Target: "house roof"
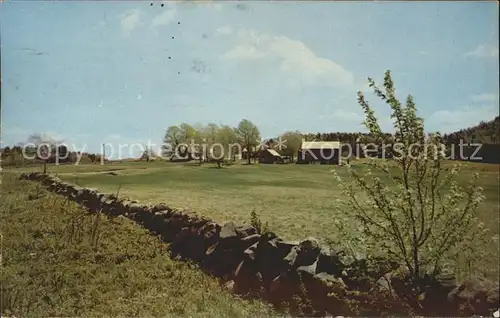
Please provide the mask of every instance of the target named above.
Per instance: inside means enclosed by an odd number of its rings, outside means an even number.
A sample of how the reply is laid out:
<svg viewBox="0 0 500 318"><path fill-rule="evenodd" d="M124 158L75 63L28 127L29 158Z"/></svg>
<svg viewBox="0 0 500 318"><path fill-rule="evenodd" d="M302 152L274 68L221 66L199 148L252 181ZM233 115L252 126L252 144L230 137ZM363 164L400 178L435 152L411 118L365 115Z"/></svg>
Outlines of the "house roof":
<svg viewBox="0 0 500 318"><path fill-rule="evenodd" d="M268 149L266 150L274 156L281 157L281 156L276 150L272 149Z"/></svg>
<svg viewBox="0 0 500 318"><path fill-rule="evenodd" d="M340 149L340 142L336 141L313 141L311 142L303 141L301 147L301 149Z"/></svg>

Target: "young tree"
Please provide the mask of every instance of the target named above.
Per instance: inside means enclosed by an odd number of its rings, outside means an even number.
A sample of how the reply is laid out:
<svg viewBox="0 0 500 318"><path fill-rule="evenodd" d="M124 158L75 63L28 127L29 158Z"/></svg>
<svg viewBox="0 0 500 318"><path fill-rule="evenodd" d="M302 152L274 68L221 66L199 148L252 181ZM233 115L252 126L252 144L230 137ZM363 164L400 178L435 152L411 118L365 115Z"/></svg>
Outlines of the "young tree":
<svg viewBox="0 0 500 318"><path fill-rule="evenodd" d="M392 145L387 150L385 159L371 159L373 168L364 173L348 166L351 178L343 181L337 173L338 182L345 185L346 203L343 207L341 216L348 215L345 220L338 223L339 227L359 228L359 232L351 238L351 243L360 242L358 248L364 248L368 251L381 250L394 259L406 265L415 283L419 282L422 275L426 273L435 275L459 253L463 246L471 242L477 242L478 236L487 235L474 213L483 198L482 190L477 184L477 174L471 177L469 185L463 188L457 182L455 178L459 170L457 165L450 171L445 171L442 167L444 156L442 140L439 134L425 134L423 119L417 116L417 109L412 96L408 95L405 106L397 99L390 71L386 71L382 90L371 78L368 79L370 86L378 97L390 106L395 130L392 136ZM384 136L374 112L362 93L358 92L358 101L366 115L365 125L377 142L383 140Z"/></svg>
<svg viewBox="0 0 500 318"><path fill-rule="evenodd" d="M243 119L239 124L237 128L237 134L240 141L248 151L247 163L250 164L251 162L251 158L250 154L253 148L259 144L260 137L260 133L257 127L249 120Z"/></svg>

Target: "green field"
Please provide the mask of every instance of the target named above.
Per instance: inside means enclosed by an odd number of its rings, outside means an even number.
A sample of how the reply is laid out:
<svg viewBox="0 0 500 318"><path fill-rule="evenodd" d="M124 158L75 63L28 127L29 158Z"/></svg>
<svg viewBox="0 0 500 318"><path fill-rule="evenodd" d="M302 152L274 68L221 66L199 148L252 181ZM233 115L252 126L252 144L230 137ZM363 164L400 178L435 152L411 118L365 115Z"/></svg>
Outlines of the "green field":
<svg viewBox="0 0 500 318"><path fill-rule="evenodd" d="M52 315L157 315L165 313L176 315L220 315L227 316L268 315L273 311L260 302L248 303L221 290L214 280L187 265L170 260L157 241L141 228L122 218L115 222L106 218L102 224L103 237L98 249L89 246L93 217L86 215L83 240L75 246L66 242L68 226L84 210L75 205L69 210L58 207L57 196L48 194L43 200L27 200L28 196L38 192L36 183L13 180L20 172L43 171L41 165L22 168L4 168L3 188L6 195L0 204L3 222L11 226L2 228L4 273L2 291L5 297L28 299L20 304L4 298L2 311L12 309L16 314L33 315L47 312ZM184 208L222 223L229 221L248 224L251 211L255 209L263 222L268 222L272 230L285 239L298 240L311 235L321 240L326 238L339 239L335 225L337 199L342 199L342 192L331 171L334 167L342 177L347 177L347 168L322 165L293 165L236 164L219 169L213 164L156 162L113 163L102 165L97 164L48 166L48 171L69 182L111 193L116 193L146 203L164 203L176 208ZM480 183L487 198L476 213L494 233L499 233L499 165L463 164L458 181L465 185L476 171L480 174ZM491 262L481 265L486 276L496 280L498 276L498 245L493 241L485 250L490 256ZM352 166L364 173L369 166L365 161L355 161ZM157 295L178 299L167 303ZM84 280L72 278L86 272ZM448 169L453 163L447 161L442 169ZM144 306L144 296L148 299L148 306ZM87 310L83 303L92 304Z"/></svg>
<svg viewBox="0 0 500 318"><path fill-rule="evenodd" d="M195 163L182 164L163 162L131 162L129 163L112 163L104 165L65 165L49 167L49 172L57 174L64 180L88 187L97 188L105 192L116 193L119 187L120 196L126 196L144 203L156 203L163 202L173 207L188 209L222 223L227 221L248 222L251 211L255 209L263 221L268 222L274 232L287 239L300 239L309 236L320 238L332 238L336 235L334 227L336 199L341 198L341 188L336 182L331 172L332 166L324 165L290 165L237 164L219 169L210 163L199 166ZM480 182L487 199L478 210L479 215L494 233L499 233L499 192L499 180L498 165L468 163L459 174L460 183L466 184L475 171L481 174ZM338 167L337 170L342 177L348 175L345 167ZM40 171L40 166L13 171ZM354 165L358 169L365 169L366 164L360 162Z"/></svg>
<svg viewBox="0 0 500 318"><path fill-rule="evenodd" d="M143 203L165 203L172 207L187 209L221 223L234 220L238 223L249 223L251 211L255 210L263 222L268 222L270 229L286 240L300 240L312 235L320 240L329 239L342 239L334 224L337 217L337 200L342 198L342 190L331 172L332 166L324 165L295 165L235 164L218 170L214 164L182 163L162 162L131 162L123 163L115 162L103 165L95 164L49 166L48 172L59 175L63 180L87 187L96 188L107 193L119 193L120 198L125 196ZM484 189L486 199L477 211L479 217L493 233L499 234L499 166L490 164L465 163L458 177L458 182L465 186L475 172L480 174L479 182ZM499 271L497 262L499 255L497 242L491 241L490 245L485 247L485 252L490 255L491 263L482 265L486 270L482 274L496 278ZM363 171L370 166L360 159L353 164L353 168ZM14 172L41 171L41 167L35 167L5 170ZM348 173L345 167L335 167L339 174L346 178ZM443 169L451 168L452 162L446 162Z"/></svg>

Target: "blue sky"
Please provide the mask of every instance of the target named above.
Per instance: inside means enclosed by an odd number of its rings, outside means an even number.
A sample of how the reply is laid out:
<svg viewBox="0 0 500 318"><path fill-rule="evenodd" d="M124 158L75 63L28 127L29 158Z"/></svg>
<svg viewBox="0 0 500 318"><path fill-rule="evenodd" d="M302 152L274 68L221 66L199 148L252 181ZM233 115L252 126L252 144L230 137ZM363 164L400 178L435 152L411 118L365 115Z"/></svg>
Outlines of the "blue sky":
<svg viewBox="0 0 500 318"><path fill-rule="evenodd" d="M112 1L94 2L61 1L57 2L9 1L0 4L2 59L2 136L4 145L23 141L30 133L43 132L79 146L87 144L86 150L97 151L101 143L160 142L167 126L186 122L191 124L212 122L235 126L243 118L251 120L259 127L263 136L275 136L286 130L299 130L304 132L362 131L363 114L356 100L356 92L362 89L377 110L383 127L391 129L387 107L378 103L367 87L366 78L370 76L381 82L385 69L391 69L401 98L410 93L414 96L421 115L425 118L427 130L446 132L470 126L498 115L499 76L498 53L498 5L493 2L401 2L397 3L369 2L350 3L344 2L201 2L195 3L153 2Z"/></svg>

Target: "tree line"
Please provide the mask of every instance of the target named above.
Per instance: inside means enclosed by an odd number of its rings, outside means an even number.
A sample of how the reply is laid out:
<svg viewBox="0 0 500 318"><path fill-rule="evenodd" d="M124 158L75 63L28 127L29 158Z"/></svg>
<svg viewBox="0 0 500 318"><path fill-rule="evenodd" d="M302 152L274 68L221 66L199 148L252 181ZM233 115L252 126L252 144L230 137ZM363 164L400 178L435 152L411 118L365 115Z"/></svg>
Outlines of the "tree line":
<svg viewBox="0 0 500 318"><path fill-rule="evenodd" d="M443 143L447 145L458 144L462 139L464 143L471 143L496 144L500 143L500 115L489 121L481 121L478 125L447 134L442 134ZM353 146L361 141L364 142L374 142L377 138L371 133L354 132L350 133L346 132L337 132L321 133L304 133L303 138L307 141L338 141L344 144L349 144ZM386 141L390 141L393 135L389 133L383 133L381 138Z"/></svg>
<svg viewBox="0 0 500 318"><path fill-rule="evenodd" d="M282 155L288 156L293 160L301 146L302 140L309 141L337 141L344 145L350 145L351 149L356 149L360 143L382 142L389 143L393 140L392 134L384 133L378 137L370 133L352 132L302 133L298 131L291 131L263 140L258 126L249 120L244 119L235 127L211 123L204 125L200 124L192 125L185 123L168 127L163 138L164 143L169 145L162 148L162 155L168 157L172 160L192 160L196 158L200 163L211 161L221 163L228 160L233 161L240 155L235 147L231 149L231 145L238 144L242 146L242 155L250 164L252 159L256 160L261 146L267 148L274 149ZM30 136L27 142L35 145L30 147L24 147L24 143L1 149L1 157L3 166L20 166L38 163L55 163L57 158L59 163L76 163L80 157L80 163L95 163L101 161L101 155L83 152L69 151L65 145L54 147L61 142L44 137L40 134L35 133ZM442 134L442 142L447 146L460 144L460 140L466 143L500 144L500 115L495 119L448 134ZM50 144L51 153L39 155L36 148L42 144ZM155 156L153 149L147 149L140 159L148 160ZM206 148L183 146L192 142L199 145L204 144ZM217 143L224 147L214 147L210 152L210 147ZM358 156L363 157L364 153L357 153Z"/></svg>
<svg viewBox="0 0 500 318"><path fill-rule="evenodd" d="M282 155L290 157L292 162L301 146L302 141L337 141L344 145L343 150L348 151L347 145L354 151L350 153L356 157L377 156L383 155L373 151L369 154L365 153L360 146L363 144L376 143L390 144L394 142L394 135L390 133L382 133L376 136L372 133L354 132L302 133L298 131L290 131L274 137L263 139L257 126L249 120L244 119L235 127L211 123L204 125L200 124L192 125L185 123L168 127L162 141L170 146L162 149L162 155L169 157L172 161L192 160L196 159L202 162L212 161L221 163L225 160L236 160L238 152L231 148L231 144L241 144L243 152L242 156L250 164L252 159L256 160L262 147L274 149ZM500 116L489 122L482 122L477 126L461 130L454 133L442 135L442 143L448 146L459 143L460 139L466 142L498 143L498 133L500 126ZM216 143L223 145L224 153L219 148L215 148L210 153L210 146ZM205 149L198 149L196 145L205 144ZM189 147L190 142L194 140L195 146ZM148 151L142 156L149 158Z"/></svg>
<svg viewBox="0 0 500 318"><path fill-rule="evenodd" d="M9 146L4 147L1 151L2 166L23 166L35 164L44 164L44 171L46 168L46 164L49 163L86 163L97 163L101 161L101 156L102 155L84 152L70 151L67 146L60 141L52 138L46 137L38 133L34 133L29 136L26 142L22 142L11 147Z"/></svg>
<svg viewBox="0 0 500 318"><path fill-rule="evenodd" d="M240 157L244 157L249 165L258 154L260 148L277 148L279 138L275 138L263 139L259 129L254 123L247 119L242 119L236 127L232 127L228 125L218 125L214 123L192 125L185 123L168 127L163 138L162 155L169 158L173 161L190 160L199 160L200 164L204 162L215 162L220 166L225 161L234 161ZM288 155L293 156L299 149L302 139L300 132L286 132L280 136L281 138L283 147L278 150L284 155Z"/></svg>
<svg viewBox="0 0 500 318"><path fill-rule="evenodd" d="M443 138L447 144L459 144L461 139L465 143L497 144L500 144L500 116L496 116L493 120L485 122L486 121L481 121L478 125L460 130L449 134L444 134Z"/></svg>

